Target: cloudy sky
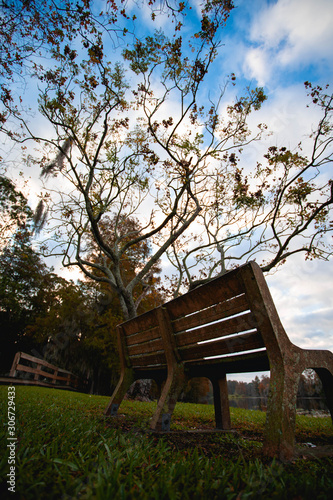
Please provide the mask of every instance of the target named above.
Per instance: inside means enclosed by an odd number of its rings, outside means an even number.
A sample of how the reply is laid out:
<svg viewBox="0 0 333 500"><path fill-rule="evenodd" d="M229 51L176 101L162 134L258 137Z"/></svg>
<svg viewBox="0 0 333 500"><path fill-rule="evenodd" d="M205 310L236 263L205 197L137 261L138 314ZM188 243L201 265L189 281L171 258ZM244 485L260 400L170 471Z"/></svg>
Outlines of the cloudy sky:
<svg viewBox="0 0 333 500"><path fill-rule="evenodd" d="M307 98L303 83L307 80L319 85L333 84L333 2L329 0L276 0L272 1L260 0L235 0L236 8L232 13L223 38L224 47L219 58L222 73L234 71L238 79L254 86L264 86L268 99L260 112L264 121L275 134L266 141L277 145L285 145L292 148L309 133L316 122L317 117L311 109L306 108ZM291 259L273 275L266 277L281 319L291 340L300 347L329 349L333 352L333 305L332 262L305 262L303 257L298 256ZM261 146L255 144L252 151L253 159L261 154ZM242 380L252 380L253 374L248 376L230 377Z"/></svg>

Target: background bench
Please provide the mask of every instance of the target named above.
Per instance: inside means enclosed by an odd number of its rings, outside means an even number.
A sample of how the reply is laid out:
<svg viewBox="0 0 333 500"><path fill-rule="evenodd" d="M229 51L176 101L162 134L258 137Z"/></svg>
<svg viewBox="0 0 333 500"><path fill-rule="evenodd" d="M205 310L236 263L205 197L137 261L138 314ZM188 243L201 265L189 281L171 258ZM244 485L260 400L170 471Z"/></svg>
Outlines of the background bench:
<svg viewBox="0 0 333 500"><path fill-rule="evenodd" d="M129 387L136 379L153 378L162 390L151 424L151 429L169 431L172 413L178 397L190 377L208 377L213 384L216 427L220 429L230 429L230 418L226 374L270 370L270 394L268 403L263 450L266 455L288 459L293 455L296 412L296 397L300 376L305 369L311 368L316 371L322 382L329 409L333 417L333 355L330 351L302 349L291 343L283 328L261 270L256 263L250 262L151 311L130 320L118 326L118 337L121 365L121 377L105 412L106 415L116 415L119 406Z"/></svg>
<svg viewBox="0 0 333 500"><path fill-rule="evenodd" d="M17 352L14 359L10 372L10 378L1 378L0 382L7 383L31 385L36 385L48 387L53 387L72 390L78 390L82 384L79 377L68 371L51 364L44 360L22 352Z"/></svg>

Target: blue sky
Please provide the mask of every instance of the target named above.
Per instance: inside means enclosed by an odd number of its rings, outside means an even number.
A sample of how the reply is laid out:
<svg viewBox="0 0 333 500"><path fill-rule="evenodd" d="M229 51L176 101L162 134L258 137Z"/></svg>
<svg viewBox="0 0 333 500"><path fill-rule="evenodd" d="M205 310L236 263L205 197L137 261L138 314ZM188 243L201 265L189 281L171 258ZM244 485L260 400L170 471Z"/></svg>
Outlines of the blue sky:
<svg viewBox="0 0 333 500"><path fill-rule="evenodd" d="M274 1L256 0L249 2L245 0L235 0L236 7L232 12L225 33L226 52L230 53L230 61L236 66L234 70L238 77L242 75L266 87L269 93L279 88L301 83L305 80L321 81L331 79L333 66L332 59L333 33L332 27L333 17L333 5L331 0L280 0Z"/></svg>

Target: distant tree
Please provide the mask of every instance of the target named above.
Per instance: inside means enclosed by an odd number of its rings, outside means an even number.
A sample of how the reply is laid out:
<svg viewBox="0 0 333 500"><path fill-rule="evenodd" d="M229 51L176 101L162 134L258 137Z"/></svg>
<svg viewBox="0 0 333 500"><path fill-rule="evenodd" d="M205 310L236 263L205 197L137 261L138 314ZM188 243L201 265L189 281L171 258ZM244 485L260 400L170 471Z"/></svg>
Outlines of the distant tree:
<svg viewBox="0 0 333 500"><path fill-rule="evenodd" d="M315 371L311 369L307 369L302 374L300 380L297 396L297 408L310 409L327 409L325 402L325 398L323 394L322 385L320 380ZM270 381L270 377L266 375L262 375L260 379L257 375L250 383L231 380L227 380L229 396L235 397L240 396L246 400L248 398L259 398L258 408L265 411L266 409L269 395ZM318 398L317 403L311 398Z"/></svg>
<svg viewBox="0 0 333 500"><path fill-rule="evenodd" d="M0 250L11 244L10 243L14 237L18 240L20 238L24 238L26 233L32 230L33 217L33 213L24 194L15 186L14 182L4 175L0 175Z"/></svg>
<svg viewBox="0 0 333 500"><path fill-rule="evenodd" d="M234 395L236 393L237 381L233 380L229 380L227 381L228 391L229 395Z"/></svg>
<svg viewBox="0 0 333 500"><path fill-rule="evenodd" d="M208 379L203 377L199 378L193 378L189 380L187 386L184 391L180 398L181 401L186 402L204 404L208 403L209 395L212 390L211 385Z"/></svg>
<svg viewBox="0 0 333 500"><path fill-rule="evenodd" d="M322 385L320 380L318 376L314 370L307 369L301 375L298 392L298 397L302 398L303 397L318 397L322 396L323 391L322 390Z"/></svg>
<svg viewBox="0 0 333 500"><path fill-rule="evenodd" d="M261 399L260 404L260 408L268 407L267 406L268 397L269 393L270 381L270 377L266 375L262 375L258 387L259 395Z"/></svg>
<svg viewBox="0 0 333 500"><path fill-rule="evenodd" d="M250 397L259 397L259 388L260 380L258 376L257 375L253 381L252 379L252 382L248 384L248 387L247 392Z"/></svg>
<svg viewBox="0 0 333 500"><path fill-rule="evenodd" d="M8 364L12 362L15 352L20 350L29 352L32 348L36 348L39 344L27 331L27 327L32 324L38 314L45 314L47 309L47 303L45 291L49 290L50 280L50 271L40 257L31 247L29 234L19 231L10 245L2 249L0 256L0 320L1 342L1 366L9 368Z"/></svg>
<svg viewBox="0 0 333 500"><path fill-rule="evenodd" d="M27 328L28 334L38 341L39 346L35 353L55 364L74 372L84 380L89 380L89 391L99 393L109 393L116 382L119 374L119 364L116 334L116 326L120 321L120 306L108 299L107 306L103 299L103 294L98 291L96 283L92 284L80 282L76 284L58 277L52 287L47 291L48 305L47 313L39 314Z"/></svg>
<svg viewBox="0 0 333 500"><path fill-rule="evenodd" d="M21 351L43 358L52 363L75 372L84 379L89 379L91 391L109 393L118 376L118 354L116 342L115 325L120 322L121 308L108 300L107 309L101 298L102 294L97 292L96 287L86 284L75 284L56 275L46 266L41 257L32 247L30 239L26 232L24 238L20 232L12 244L4 248L0 256L0 334L1 348L0 352L1 372L8 373L16 352Z"/></svg>
<svg viewBox="0 0 333 500"><path fill-rule="evenodd" d="M139 236L137 244L130 245L126 252L120 254L119 265L120 277L125 287L132 282L150 257L152 253L152 247L148 239L139 240L142 232L142 227L137 219L129 217L114 217L111 219L106 216L100 225L101 237L116 249L118 245L124 246L133 239L133 235ZM133 290L132 294L136 310L142 312L153 308L163 302L163 293L158 291L160 284L160 276L161 269L158 262L156 262L144 279L137 283ZM112 288L108 287L108 280L104 278L107 271L111 277L114 272L114 262L109 258L104 255L101 251L94 238L91 238L89 247L90 251L86 258L86 268L88 268L89 262L93 263L92 268L93 280L100 282L100 289L104 294L104 300L111 296L112 303L116 298L120 299L120 305L122 305L122 297L117 294ZM125 319L122 311L121 316Z"/></svg>

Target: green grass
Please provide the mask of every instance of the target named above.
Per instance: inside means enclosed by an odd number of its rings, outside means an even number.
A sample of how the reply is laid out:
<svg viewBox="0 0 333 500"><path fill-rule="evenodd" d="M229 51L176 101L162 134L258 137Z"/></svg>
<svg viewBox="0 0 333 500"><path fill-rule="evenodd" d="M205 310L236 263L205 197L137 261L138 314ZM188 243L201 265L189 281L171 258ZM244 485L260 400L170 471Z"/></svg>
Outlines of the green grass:
<svg viewBox="0 0 333 500"><path fill-rule="evenodd" d="M333 497L333 458L301 458L288 463L265 460L261 458L261 444L265 413L232 408L232 423L237 432L202 434L177 432L161 437L146 432L156 404L124 401L119 409L120 417L107 420L102 414L109 398L50 389L18 386L16 390L16 434L18 441L16 452L16 496L7 491L8 453L3 453L0 460L2 484L1 498L40 499L182 499L288 499L324 499ZM172 430L214 428L214 408L208 405L178 404L174 413ZM317 444L333 443L333 429L329 418L306 417L298 417L296 434L298 442L309 442ZM0 388L1 402L1 450L7 450L7 386Z"/></svg>

